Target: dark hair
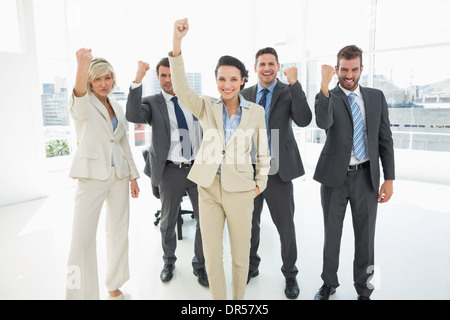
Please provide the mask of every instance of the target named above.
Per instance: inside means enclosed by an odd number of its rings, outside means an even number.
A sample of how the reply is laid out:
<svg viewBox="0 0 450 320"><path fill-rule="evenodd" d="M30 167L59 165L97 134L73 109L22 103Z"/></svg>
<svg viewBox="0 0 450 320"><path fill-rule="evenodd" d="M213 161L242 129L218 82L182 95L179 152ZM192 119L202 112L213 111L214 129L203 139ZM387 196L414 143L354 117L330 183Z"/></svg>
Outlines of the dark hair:
<svg viewBox="0 0 450 320"><path fill-rule="evenodd" d="M233 66L240 70L241 78L245 78L243 83L240 88L241 91L245 86L245 83L248 82L248 70L246 70L245 65L239 60L238 59L231 56L225 55L227 56L222 56L218 61L215 71L215 77L217 77L217 74L219 67L224 66Z"/></svg>
<svg viewBox="0 0 450 320"><path fill-rule="evenodd" d="M352 60L358 57L360 58L360 66L362 66L362 55L363 51L358 47L355 45L348 45L340 50L337 55L337 67L339 68L340 59Z"/></svg>
<svg viewBox="0 0 450 320"><path fill-rule="evenodd" d="M159 75L159 67L162 66L169 68L170 68L169 60L168 57L165 57L161 59L156 66L156 74Z"/></svg>
<svg viewBox="0 0 450 320"><path fill-rule="evenodd" d="M277 53L275 49L271 47L265 47L267 48L263 48L259 50L258 50L255 56L255 64L256 64L259 57L260 56L264 54L271 54L275 56L277 64L278 63L279 63L278 57Z"/></svg>

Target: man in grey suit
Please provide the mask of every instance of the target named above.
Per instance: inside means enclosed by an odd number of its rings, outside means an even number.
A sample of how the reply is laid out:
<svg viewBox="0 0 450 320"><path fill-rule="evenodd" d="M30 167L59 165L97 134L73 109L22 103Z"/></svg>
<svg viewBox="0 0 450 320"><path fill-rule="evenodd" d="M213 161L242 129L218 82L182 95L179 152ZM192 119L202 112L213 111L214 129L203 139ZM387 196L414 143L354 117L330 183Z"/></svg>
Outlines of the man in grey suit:
<svg viewBox="0 0 450 320"><path fill-rule="evenodd" d="M376 89L361 87L358 83L363 70L361 49L353 45L342 48L337 54L337 67L322 65L322 76L321 91L316 95L315 106L316 121L318 126L326 131L327 137L315 170L314 179L321 183L321 200L324 218L324 232L323 267L322 274L323 284L315 296L315 300L328 300L339 285L337 274L343 222L347 205L350 201L355 241L355 251L353 268L354 284L359 300L369 300L374 288L370 281L373 276L374 264L374 236L378 203L387 202L393 194L394 166L394 152L387 105L383 92ZM336 72L339 82L335 88L329 91L328 86ZM380 159L383 169L385 182L380 186Z"/></svg>
<svg viewBox="0 0 450 320"><path fill-rule="evenodd" d="M259 274L258 268L261 260L257 253L260 240L260 222L264 199L266 200L271 216L280 236L281 248L281 253L283 264L281 270L286 279L285 295L293 300L299 296L299 289L296 277L298 270L296 266L297 252L294 216L295 211L292 180L305 174L305 172L292 128L292 120L300 127L306 127L311 122L312 114L301 85L297 79L297 67L288 68L284 71L289 85L283 83L277 79L277 75L280 70L280 66L277 53L275 49L268 47L259 50L256 54L255 61L255 71L258 75L259 83L241 92L245 99L259 104L265 108L266 126L268 130L269 145L271 154L271 168L269 173L267 187L254 201L249 272L248 281Z"/></svg>
<svg viewBox="0 0 450 320"><path fill-rule="evenodd" d="M175 229L180 205L183 195L187 192L191 201L196 222L194 253L192 264L199 283L204 286L209 286L206 270L199 224L198 197L197 185L187 178L201 143L202 135L201 127L198 120L186 109L179 103L172 87L170 67L168 58L162 58L156 66L157 77L163 90L158 94L142 98L142 80L149 68L147 63L139 61L136 77L130 88L126 109L126 117L129 122L144 124L148 123L152 128L151 144L144 171L151 179L152 185L159 187L161 203L161 214L160 227L162 242L164 267L159 276L164 283L172 279L176 258L175 252L177 244Z"/></svg>

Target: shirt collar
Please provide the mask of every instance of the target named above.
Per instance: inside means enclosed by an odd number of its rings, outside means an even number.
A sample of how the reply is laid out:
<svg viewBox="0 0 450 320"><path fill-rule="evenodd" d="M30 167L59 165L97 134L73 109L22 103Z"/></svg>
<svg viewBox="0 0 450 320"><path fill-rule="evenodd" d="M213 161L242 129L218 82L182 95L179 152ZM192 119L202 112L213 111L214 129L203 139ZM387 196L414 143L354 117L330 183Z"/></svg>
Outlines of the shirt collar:
<svg viewBox="0 0 450 320"><path fill-rule="evenodd" d="M360 91L360 87L359 83L357 87L354 91L350 91L344 88L339 84L339 86L347 96L352 92L357 96L361 98L362 96Z"/></svg>
<svg viewBox="0 0 450 320"><path fill-rule="evenodd" d="M167 93L163 90L161 90L161 92L163 96L166 101L167 102L172 101L170 100L174 97L173 96Z"/></svg>
<svg viewBox="0 0 450 320"><path fill-rule="evenodd" d="M249 104L241 94L240 93L238 94L240 102L240 107L243 107L248 109L249 107L250 109L250 105ZM223 102L222 97L221 95L217 100L213 101L213 103L218 103Z"/></svg>
<svg viewBox="0 0 450 320"><path fill-rule="evenodd" d="M274 89L278 81L278 79L276 79L276 81L270 86L266 88L270 91L270 93L274 94L273 93ZM259 93L266 87L263 87L258 81L258 85L257 92Z"/></svg>

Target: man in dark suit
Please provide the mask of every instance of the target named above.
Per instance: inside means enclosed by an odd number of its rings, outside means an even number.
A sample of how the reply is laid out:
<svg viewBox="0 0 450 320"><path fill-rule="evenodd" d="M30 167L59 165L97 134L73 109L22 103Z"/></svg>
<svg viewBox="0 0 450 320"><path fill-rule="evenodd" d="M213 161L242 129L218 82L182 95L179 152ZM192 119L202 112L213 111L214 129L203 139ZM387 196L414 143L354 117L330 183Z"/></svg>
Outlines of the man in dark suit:
<svg viewBox="0 0 450 320"><path fill-rule="evenodd" d="M164 267L160 275L161 280L165 282L172 279L176 258L175 252L177 243L175 229L181 200L186 191L189 195L197 224L195 236L194 255L192 262L194 273L198 278L198 282L204 286L209 286L205 265L200 229L198 221L198 196L197 185L187 178L201 143L202 135L201 127L198 120L186 109L179 103L173 90L169 62L168 58L163 58L157 65L156 70L162 91L158 94L142 98L142 80L149 68L147 63L139 61L135 80L131 85L126 107L126 119L131 122L143 124L147 123L152 126L152 141L144 172L150 177L153 186L158 186L161 200L161 214L160 227L162 242Z"/></svg>
<svg viewBox="0 0 450 320"><path fill-rule="evenodd" d="M343 222L347 205L350 201L355 240L354 273L354 284L359 300L368 300L374 288L370 281L374 268L374 242L375 226L378 203L387 202L393 194L394 166L394 152L387 105L384 95L380 90L362 87L358 83L363 70L362 59L362 50L352 44L340 50L337 56L337 64L336 68L326 65L322 65L322 76L321 91L316 95L315 106L316 121L318 126L326 131L327 137L315 170L314 179L321 183L321 200L324 218L324 231L323 268L321 276L324 282L315 297L316 300L328 300L339 285L337 274ZM329 91L328 86L336 72L339 82L335 88ZM383 169L385 182L380 186L380 159Z"/></svg>
<svg viewBox="0 0 450 320"><path fill-rule="evenodd" d="M246 89L241 92L245 99L259 104L264 107L271 155L271 167L268 178L267 189L255 198L253 215L249 273L248 281L259 274L258 267L261 260L257 253L260 240L260 222L264 199L266 200L271 216L280 236L281 246L281 253L283 264L281 270L286 279L286 286L285 293L288 298L295 299L299 294L299 289L296 277L298 270L296 266L297 254L296 238L294 220L294 201L292 180L305 174L305 172L292 128L292 121L300 127L306 127L311 122L312 114L301 85L297 79L297 67L288 68L284 71L289 85L283 83L277 79L277 74L280 70L277 52L272 48L268 47L259 50L256 54L255 67L259 80L258 84Z"/></svg>

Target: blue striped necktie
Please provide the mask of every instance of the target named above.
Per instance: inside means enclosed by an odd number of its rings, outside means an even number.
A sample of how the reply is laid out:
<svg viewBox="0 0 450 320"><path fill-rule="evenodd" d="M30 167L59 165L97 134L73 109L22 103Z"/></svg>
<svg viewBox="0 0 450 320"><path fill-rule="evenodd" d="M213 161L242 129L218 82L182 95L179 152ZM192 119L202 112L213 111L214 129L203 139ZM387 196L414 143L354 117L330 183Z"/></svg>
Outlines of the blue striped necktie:
<svg viewBox="0 0 450 320"><path fill-rule="evenodd" d="M363 160L366 156L366 145L365 138L364 125L362 113L358 104L355 99L356 95L353 92L349 94L349 99L352 113L353 123L353 148L355 157L359 160Z"/></svg>

